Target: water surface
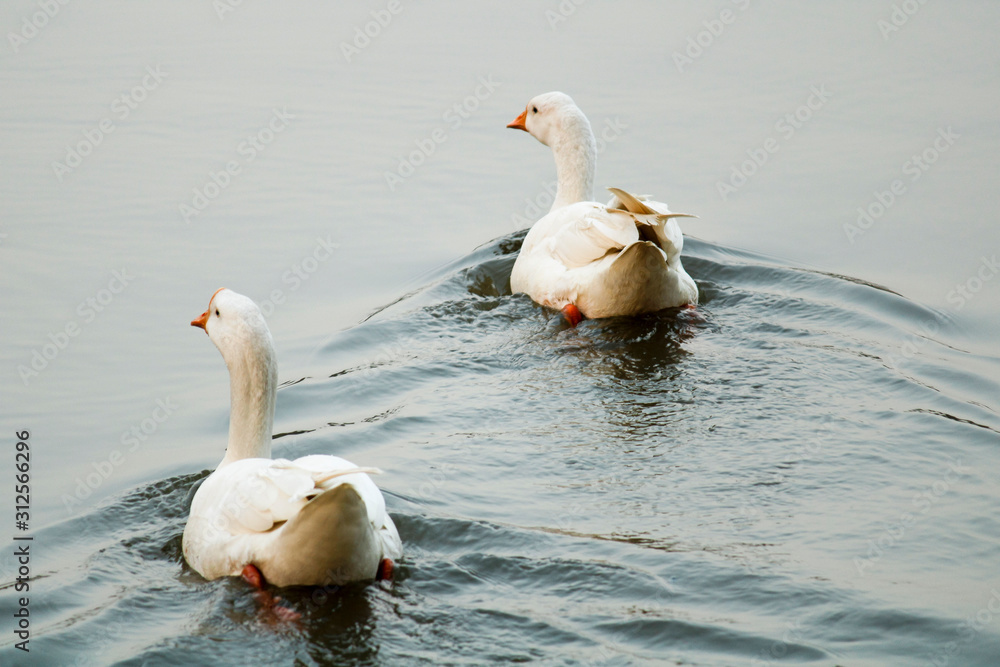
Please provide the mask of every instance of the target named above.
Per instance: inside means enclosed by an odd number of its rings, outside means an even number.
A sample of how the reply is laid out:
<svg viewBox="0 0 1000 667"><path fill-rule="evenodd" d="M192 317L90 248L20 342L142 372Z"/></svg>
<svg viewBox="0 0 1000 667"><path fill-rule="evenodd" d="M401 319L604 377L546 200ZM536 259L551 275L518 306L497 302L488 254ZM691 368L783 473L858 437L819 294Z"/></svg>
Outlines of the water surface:
<svg viewBox="0 0 1000 667"><path fill-rule="evenodd" d="M882 34L893 3L804 6L723 3L585 3L563 17L557 3L483 3L460 13L444 5L407 5L349 62L342 49L385 5L344 8L243 4L220 18L209 3L66 5L30 40L1 54L0 147L4 429L32 432L32 653L25 657L5 629L0 646L2 664L472 664L537 661L547 664L994 664L1000 652L997 499L999 361L995 344L1000 298L989 264L1000 242L996 220L996 9L981 3L925 4L900 30ZM298 626L270 625L239 581L205 582L184 565L179 546L190 489L222 456L228 420L228 377L216 350L189 322L223 284L265 303L281 366L274 454L333 453L386 471L378 479L408 550L394 583L282 594L304 617ZM654 194L701 219L686 223L685 265L702 291L698 310L588 322L570 331L507 284L524 225L545 207L554 167L543 145L504 128L531 96L555 88L572 94L605 137L596 182ZM781 148L725 199L718 185L772 136ZM895 179L906 179L906 191L859 237L845 231ZM190 223L180 209L234 160L240 169ZM914 182L905 165L950 127L960 137ZM107 118L115 127L69 174L52 167ZM674 57L728 8L736 19L681 69ZM791 136L777 124L824 85L830 95ZM70 324L79 330L35 377L19 371ZM446 137L401 184L388 177L438 130ZM0 560L4 616L15 608L13 547ZM18 1L0 11L0 25L14 32L39 6ZM145 97L123 119L119 99L145 84Z"/></svg>

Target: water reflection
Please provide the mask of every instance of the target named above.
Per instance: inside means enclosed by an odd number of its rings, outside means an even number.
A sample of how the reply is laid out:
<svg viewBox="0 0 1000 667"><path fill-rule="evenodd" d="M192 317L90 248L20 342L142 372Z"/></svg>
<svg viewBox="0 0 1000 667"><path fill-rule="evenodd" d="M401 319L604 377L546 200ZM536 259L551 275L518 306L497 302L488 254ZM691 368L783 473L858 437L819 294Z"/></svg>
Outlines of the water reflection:
<svg viewBox="0 0 1000 667"><path fill-rule="evenodd" d="M925 486L939 477L940 455L960 441L985 449L997 445L996 414L951 389L988 381L969 371L965 382L944 370L958 350L942 345L903 373L884 361L922 312L892 293L829 275L777 267L744 255L739 269L721 260L727 250L692 240L688 263L703 292L702 305L629 319L589 320L572 329L522 295L511 296L505 285L520 234L497 240L428 277L427 283L317 347L311 374L287 380L279 391L276 454L336 453L377 461L387 474L380 480L408 551L394 583L329 589L289 589L279 593L303 619L285 627L263 615L249 588L238 579L205 582L185 566L179 546L191 491L205 471L173 477L139 487L38 535L50 548L38 563L40 647L69 661L69 646L84 646L105 662L176 664L180 650L194 662L267 662L278 654L307 664L390 663L455 647L452 654L475 660L520 660L557 651L574 662L631 655L656 662L681 642L687 654L725 655L748 648L765 657L782 631L771 628L793 603L803 621L782 649L804 660L822 660L856 641L864 641L868 629L850 616L863 607L876 622L922 631L896 630L897 636L930 647L949 638L943 615L932 632L921 616L881 606L873 594L858 592L838 567L866 549L863 535L882 536L881 506L897 517L918 486L880 497L899 483L900 456ZM870 566L905 562L923 577L937 566L899 545ZM955 518L944 501L916 529ZM982 548L978 538L956 536L958 549ZM836 638L824 630L831 617L839 618ZM989 493L964 495L987 507ZM12 602L9 583L0 601Z"/></svg>

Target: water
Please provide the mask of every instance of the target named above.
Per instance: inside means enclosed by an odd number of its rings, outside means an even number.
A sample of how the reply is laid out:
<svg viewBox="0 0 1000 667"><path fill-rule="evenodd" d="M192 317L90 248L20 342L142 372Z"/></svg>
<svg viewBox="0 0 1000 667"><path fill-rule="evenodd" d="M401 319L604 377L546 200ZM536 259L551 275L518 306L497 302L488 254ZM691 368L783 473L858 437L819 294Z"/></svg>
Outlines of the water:
<svg viewBox="0 0 1000 667"><path fill-rule="evenodd" d="M4 433L31 428L31 654L16 651L9 624L0 637L2 664L477 664L536 660L548 664L995 664L1000 655L998 507L998 293L987 263L1000 241L995 221L996 61L992 44L997 9L974 2L923 5L898 32L879 33L893 4L847 3L831 8L720 3L584 4L551 27L558 6L485 4L458 16L448 7L407 5L348 63L339 46L386 6L278 8L245 3L219 19L210 5L67 4L34 38L2 56L3 309ZM386 471L378 479L408 551L394 583L280 593L304 618L292 627L269 624L241 581L204 582L184 565L179 546L190 488L222 458L228 417L228 378L218 353L189 322L223 284L266 304L280 364L275 455L333 453ZM652 193L701 219L686 223L685 265L702 292L700 308L565 327L506 283L524 226L554 175L549 152L527 136L502 129L534 94L557 88L572 93L607 140L599 158L598 182ZM108 117L115 129L61 181L51 164ZM717 184L771 136L781 148L725 200ZM728 7L735 21L681 72L672 57ZM906 191L852 243L844 229L898 178ZM178 208L235 160L240 171L189 224ZM960 136L915 182L903 165L949 127ZM774 125L824 84L831 96L790 138ZM80 329L38 375L22 380L19 369L71 323ZM399 184L385 178L439 128L446 138ZM12 545L0 558L2 617L18 608ZM152 75L162 78L124 119L113 102ZM14 31L38 6L11 2L0 24ZM284 124L251 160L242 142ZM479 91L475 110L446 115Z"/></svg>

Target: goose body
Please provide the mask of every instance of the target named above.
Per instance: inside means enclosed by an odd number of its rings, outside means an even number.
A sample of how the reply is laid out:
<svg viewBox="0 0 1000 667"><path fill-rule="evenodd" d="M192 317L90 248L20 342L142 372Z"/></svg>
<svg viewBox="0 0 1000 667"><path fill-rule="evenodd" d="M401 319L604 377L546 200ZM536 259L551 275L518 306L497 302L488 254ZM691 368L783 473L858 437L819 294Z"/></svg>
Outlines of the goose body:
<svg viewBox="0 0 1000 667"><path fill-rule="evenodd" d="M511 291L525 293L541 305L557 309L575 306L583 316L594 318L640 314L699 302L697 286L681 265L683 236L675 218L689 216L670 212L667 206L611 187L613 198L607 205L590 201L596 158L595 139L588 120L568 95L554 91L533 98L519 117L507 127L524 130L552 149L557 166L558 188L551 211L532 226L524 240L511 275Z"/></svg>
<svg viewBox="0 0 1000 667"><path fill-rule="evenodd" d="M204 480L193 498L190 516L183 535L183 553L189 565L207 579L240 575L246 566L254 566L267 582L278 586L339 584L376 578L384 559L395 560L402 556L401 541L386 508L383 496L368 474L379 472L330 455L309 455L293 461L269 458L277 382L277 370L272 340L259 308L248 298L223 288L214 294L206 312L191 324L205 329L229 367L232 400L229 441L225 457L216 470Z"/></svg>

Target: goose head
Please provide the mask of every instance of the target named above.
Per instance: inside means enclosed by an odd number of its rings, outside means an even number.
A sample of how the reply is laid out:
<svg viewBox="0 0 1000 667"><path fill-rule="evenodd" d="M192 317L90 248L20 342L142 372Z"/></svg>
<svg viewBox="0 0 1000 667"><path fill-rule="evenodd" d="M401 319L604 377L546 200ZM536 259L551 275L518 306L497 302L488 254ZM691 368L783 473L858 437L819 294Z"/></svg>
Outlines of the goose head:
<svg viewBox="0 0 1000 667"><path fill-rule="evenodd" d="M270 333L259 307L249 298L226 288L221 288L212 295L208 309L190 324L202 328L219 350L228 366L231 361L248 353L263 357L273 353L273 344Z"/></svg>
<svg viewBox="0 0 1000 667"><path fill-rule="evenodd" d="M223 465L234 460L252 457L269 457L277 384L277 366L272 338L259 307L249 298L222 287L214 293L205 312L190 324L204 329L220 352L230 373L231 405L229 443Z"/></svg>
<svg viewBox="0 0 1000 667"><path fill-rule="evenodd" d="M596 163L596 143L589 121L570 96L560 92L550 92L536 96L529 101L524 111L506 127L525 131L542 143L552 149L557 166L558 191L552 210L577 202L590 200Z"/></svg>
<svg viewBox="0 0 1000 667"><path fill-rule="evenodd" d="M569 95L558 91L541 94L531 99L522 113L506 127L526 131L544 145L552 147L562 139L574 134L578 134L585 127L588 132L591 124Z"/></svg>

